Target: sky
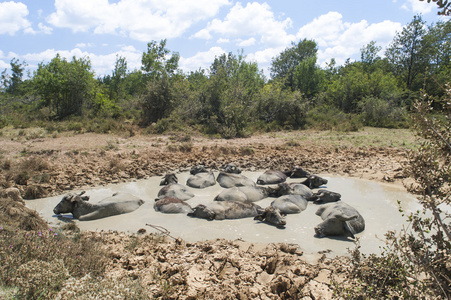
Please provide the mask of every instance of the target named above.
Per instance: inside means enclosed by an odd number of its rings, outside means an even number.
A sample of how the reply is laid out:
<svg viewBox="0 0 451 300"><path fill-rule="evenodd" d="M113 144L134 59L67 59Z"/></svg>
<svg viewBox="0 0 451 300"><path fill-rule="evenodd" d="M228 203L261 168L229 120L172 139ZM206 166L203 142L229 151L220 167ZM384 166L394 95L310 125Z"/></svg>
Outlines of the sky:
<svg viewBox="0 0 451 300"><path fill-rule="evenodd" d="M352 61L360 59L360 49L372 41L382 48L380 56L403 26L412 21L414 16L420 14L428 26L450 18L438 16L436 4L417 0L324 0L320 1L290 0L245 1L225 0L29 0L17 1L0 1L0 71L10 68L10 62L13 58L26 63L30 72L35 71L39 63L47 63L58 54L67 59L89 57L96 77L111 75L117 56L125 57L129 71L140 69L142 53L147 51L147 44L152 41L158 42L167 38L166 48L180 55L179 67L186 73L201 69L208 69L216 57L224 53L244 54L247 61L255 62L269 79L271 60L293 44L305 39L315 40L318 45L318 64L323 67L333 58L341 66L348 58Z"/></svg>

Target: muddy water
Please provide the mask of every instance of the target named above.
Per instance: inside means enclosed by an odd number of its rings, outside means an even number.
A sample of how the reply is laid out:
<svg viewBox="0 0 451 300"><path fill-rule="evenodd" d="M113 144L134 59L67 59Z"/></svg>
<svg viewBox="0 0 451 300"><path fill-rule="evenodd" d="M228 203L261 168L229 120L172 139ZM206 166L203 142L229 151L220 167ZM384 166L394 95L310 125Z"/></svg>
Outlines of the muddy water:
<svg viewBox="0 0 451 300"><path fill-rule="evenodd" d="M191 218L181 214L174 215L157 212L153 209L154 200L160 188L160 176L149 179L126 183L103 186L87 190L86 194L90 196L90 202L94 203L118 191L130 193L142 198L146 202L139 209L131 213L92 221L76 221L81 230L114 230L135 233L141 228L145 228L149 232L159 232L146 224L162 226L168 230L172 236L179 237L189 242L208 240L219 238L224 238L230 240L240 239L253 243L262 243L283 242L299 244L306 254L326 250L330 250L329 256L346 255L349 249L354 249L354 244L352 240L343 238L314 238L314 226L321 222L321 218L314 214L319 206L310 202L306 210L299 214L288 215L286 219L287 225L285 229L280 229L255 221L251 218L236 220L209 221L201 219ZM366 253L378 253L383 243L384 234L389 230L399 230L404 224L405 219L398 211L398 201L400 201L403 209L408 212L420 208L414 196L407 193L401 188L396 186L357 179L337 177L322 176L330 181L323 188L342 194L342 200L353 206L359 211L366 221L366 230L356 236L360 238L361 252ZM60 222L53 213L53 209L63 196L55 197L26 201L27 206L38 211L52 226ZM191 189L196 196L186 202L193 207L200 203L209 203L223 189L218 184L205 189ZM262 172L244 172L242 173L255 181ZM188 172L177 175L180 183L184 184L189 176ZM269 206L273 198L268 198L256 203L263 207ZM294 180L290 179L292 183L300 180ZM69 218L70 214L64 216Z"/></svg>

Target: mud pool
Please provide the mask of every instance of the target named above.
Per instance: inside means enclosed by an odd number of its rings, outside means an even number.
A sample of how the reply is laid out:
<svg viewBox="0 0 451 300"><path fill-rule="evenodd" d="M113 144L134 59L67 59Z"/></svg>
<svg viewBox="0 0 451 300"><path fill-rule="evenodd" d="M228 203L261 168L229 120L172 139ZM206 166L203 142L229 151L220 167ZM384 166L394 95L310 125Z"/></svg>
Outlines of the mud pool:
<svg viewBox="0 0 451 300"><path fill-rule="evenodd" d="M315 253L319 251L330 250L329 256L346 255L349 249L354 249L353 240L342 238L315 238L313 228L323 220L315 214L318 206L310 202L306 210L299 214L288 215L286 218L287 224L285 229L281 229L256 221L252 218L235 220L210 221L192 218L182 214L165 214L155 211L153 207L154 201L160 189L159 183L162 177L153 177L148 179L87 189L85 194L90 196L90 202L95 203L119 191L130 193L142 198L146 202L139 209L131 213L90 221L76 221L81 230L112 230L136 233L139 229L144 228L149 232L160 232L146 224L161 226L167 229L172 236L181 238L189 242L209 240L220 238L231 240L241 239L251 243L266 243L281 242L299 244L306 255ZM398 212L398 200L405 212L415 211L420 207L413 195L407 193L403 188L393 185L357 179L340 177L334 177L318 174L329 181L327 185L320 187L342 194L342 200L355 207L365 219L366 225L365 231L356 235L360 240L361 252L366 253L380 252L380 246L384 245L384 234L389 230L400 230L405 224L405 218ZM61 199L63 195L59 196L25 201L28 207L37 210L44 219L48 221L50 225L55 225L61 222L53 213L53 209ZM210 202L223 188L217 185L204 189L191 189L196 196L186 202L193 206ZM177 174L180 183L184 185L190 174L186 172ZM255 181L262 172L243 172L243 174ZM255 203L263 207L270 205L274 198L267 198ZM289 179L289 182L297 182L301 179ZM70 213L64 217L71 218ZM70 192L80 192L76 190Z"/></svg>

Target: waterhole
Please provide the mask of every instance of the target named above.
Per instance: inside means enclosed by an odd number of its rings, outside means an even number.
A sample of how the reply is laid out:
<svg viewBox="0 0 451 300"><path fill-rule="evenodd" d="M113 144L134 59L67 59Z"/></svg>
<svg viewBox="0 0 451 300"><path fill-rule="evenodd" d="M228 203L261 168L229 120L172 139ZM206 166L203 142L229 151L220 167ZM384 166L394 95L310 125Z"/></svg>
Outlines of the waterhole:
<svg viewBox="0 0 451 300"><path fill-rule="evenodd" d="M299 214L286 215L286 229L281 229L256 221L251 218L232 220L216 220L210 221L201 219L191 218L183 214L165 214L155 211L153 207L154 201L161 187L159 183L162 177L152 177L148 179L125 183L109 185L87 189L86 194L90 196L90 202L95 203L117 192L124 192L133 194L146 201L138 210L131 213L90 221L82 221L74 220L81 230L112 230L135 233L143 227L149 232L160 232L147 224L161 226L168 230L171 236L179 237L188 242L211 240L219 238L230 240L240 239L252 243L274 243L281 242L298 244L305 253L317 253L321 251L327 251L331 255L348 255L348 250L355 247L353 239L343 238L318 238L314 236L314 227L323 220L315 214L319 206L310 202L306 210ZM321 187L341 194L343 201L356 208L365 219L366 227L364 231L356 235L360 243L360 251L364 253L380 253L380 247L384 245L384 234L390 230L399 231L405 224L406 217L399 212L398 201L406 213L419 209L420 207L415 197L405 191L402 187L359 179L321 175L328 180L328 184ZM39 212L42 217L53 226L61 222L53 213L53 209L62 198L62 195L53 197L25 201L27 206ZM186 202L193 207L200 203L207 204L224 189L217 185L204 189L190 189L196 196ZM177 174L180 183L184 185L190 174L186 172ZM261 172L243 172L242 174L256 181ZM263 207L269 206L273 198L267 198L255 203ZM289 179L288 182L298 182L302 179ZM70 213L63 216L70 219ZM70 192L75 193L81 191L77 190Z"/></svg>

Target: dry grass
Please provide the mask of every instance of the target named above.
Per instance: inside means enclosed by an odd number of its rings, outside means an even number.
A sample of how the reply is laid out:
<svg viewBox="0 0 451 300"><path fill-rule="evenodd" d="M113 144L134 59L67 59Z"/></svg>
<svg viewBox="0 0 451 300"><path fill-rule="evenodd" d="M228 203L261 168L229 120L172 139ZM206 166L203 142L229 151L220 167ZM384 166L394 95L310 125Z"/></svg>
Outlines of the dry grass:
<svg viewBox="0 0 451 300"><path fill-rule="evenodd" d="M0 256L2 263L0 270L0 286L5 289L17 288L17 292L13 289L16 299L52 299L65 284L66 280L70 278L76 280L89 274L94 278L104 275L105 268L108 256L102 247L102 243L77 232L68 234L48 227L47 223L41 219L37 213L25 207L21 203L6 199L0 199Z"/></svg>

